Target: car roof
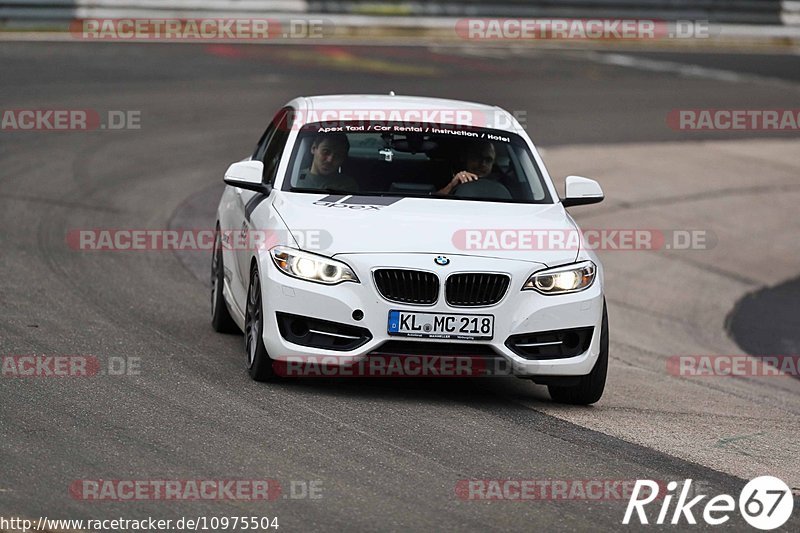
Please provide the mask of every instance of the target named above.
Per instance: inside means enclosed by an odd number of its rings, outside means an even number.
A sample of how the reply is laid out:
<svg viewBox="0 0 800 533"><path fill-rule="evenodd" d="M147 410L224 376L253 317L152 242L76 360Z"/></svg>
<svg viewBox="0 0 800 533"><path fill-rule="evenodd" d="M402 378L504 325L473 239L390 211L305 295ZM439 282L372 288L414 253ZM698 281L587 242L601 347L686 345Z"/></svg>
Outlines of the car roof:
<svg viewBox="0 0 800 533"><path fill-rule="evenodd" d="M298 110L302 124L320 121L315 119L322 112L341 113L341 120L347 120L345 112L366 110L383 111L389 113L420 112L413 117L432 116L452 117L457 113L462 117L472 117L476 126L493 128L511 132L518 132L521 127L512 115L500 107L479 103L439 98L399 95L359 94L343 94L341 95L307 96L294 99L288 105ZM425 122L440 122L434 119L428 120L418 118L415 120Z"/></svg>

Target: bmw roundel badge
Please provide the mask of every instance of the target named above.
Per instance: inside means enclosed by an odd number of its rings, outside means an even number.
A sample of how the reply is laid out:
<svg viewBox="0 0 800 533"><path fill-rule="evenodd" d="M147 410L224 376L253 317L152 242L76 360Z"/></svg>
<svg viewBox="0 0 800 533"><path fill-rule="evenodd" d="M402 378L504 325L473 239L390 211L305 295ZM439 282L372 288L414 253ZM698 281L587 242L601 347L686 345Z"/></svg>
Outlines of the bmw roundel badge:
<svg viewBox="0 0 800 533"><path fill-rule="evenodd" d="M437 265L444 266L448 265L450 263L450 259L444 256L437 256L434 261Z"/></svg>

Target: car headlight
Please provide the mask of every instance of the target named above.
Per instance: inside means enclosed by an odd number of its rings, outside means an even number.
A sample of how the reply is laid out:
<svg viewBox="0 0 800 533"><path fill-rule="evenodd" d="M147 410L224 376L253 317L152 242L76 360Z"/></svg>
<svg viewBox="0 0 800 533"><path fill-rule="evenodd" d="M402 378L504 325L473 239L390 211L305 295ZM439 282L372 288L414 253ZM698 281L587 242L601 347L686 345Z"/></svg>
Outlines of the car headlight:
<svg viewBox="0 0 800 533"><path fill-rule="evenodd" d="M355 274L350 267L343 263L326 257L301 251L296 249L280 246L271 249L271 256L278 269L290 276L310 281L331 285L347 281L359 282Z"/></svg>
<svg viewBox="0 0 800 533"><path fill-rule="evenodd" d="M590 261L583 262L539 271L531 275L523 286L522 290L535 290L541 294L550 295L563 294L582 291L592 285L596 274L596 265Z"/></svg>

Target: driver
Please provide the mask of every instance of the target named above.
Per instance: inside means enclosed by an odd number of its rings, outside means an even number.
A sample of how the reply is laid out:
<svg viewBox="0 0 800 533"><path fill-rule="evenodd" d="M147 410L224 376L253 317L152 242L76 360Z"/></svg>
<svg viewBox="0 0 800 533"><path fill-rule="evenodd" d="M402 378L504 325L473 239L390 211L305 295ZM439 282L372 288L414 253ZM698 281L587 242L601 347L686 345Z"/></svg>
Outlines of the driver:
<svg viewBox="0 0 800 533"><path fill-rule="evenodd" d="M317 134L310 149L313 156L312 165L308 172L300 176L298 186L305 188L324 189L333 189L357 192L358 184L354 179L339 172L342 164L346 159L349 151L350 145L348 138L344 133Z"/></svg>
<svg viewBox="0 0 800 533"><path fill-rule="evenodd" d="M466 145L462 154L460 163L462 170L456 173L450 182L437 192L441 195L450 195L454 189L461 184L480 179L490 177L496 157L494 145L489 141L477 141Z"/></svg>

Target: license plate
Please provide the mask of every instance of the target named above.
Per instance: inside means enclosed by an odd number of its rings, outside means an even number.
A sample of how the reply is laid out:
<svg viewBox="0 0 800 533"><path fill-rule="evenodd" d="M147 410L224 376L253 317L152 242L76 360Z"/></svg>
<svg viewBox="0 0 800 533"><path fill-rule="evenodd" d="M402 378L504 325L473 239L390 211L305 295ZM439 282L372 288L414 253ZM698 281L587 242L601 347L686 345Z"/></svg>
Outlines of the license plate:
<svg viewBox="0 0 800 533"><path fill-rule="evenodd" d="M494 315L456 314L412 312L391 310L388 317L388 334L401 336L425 338L470 340L489 340L493 338L494 328Z"/></svg>

